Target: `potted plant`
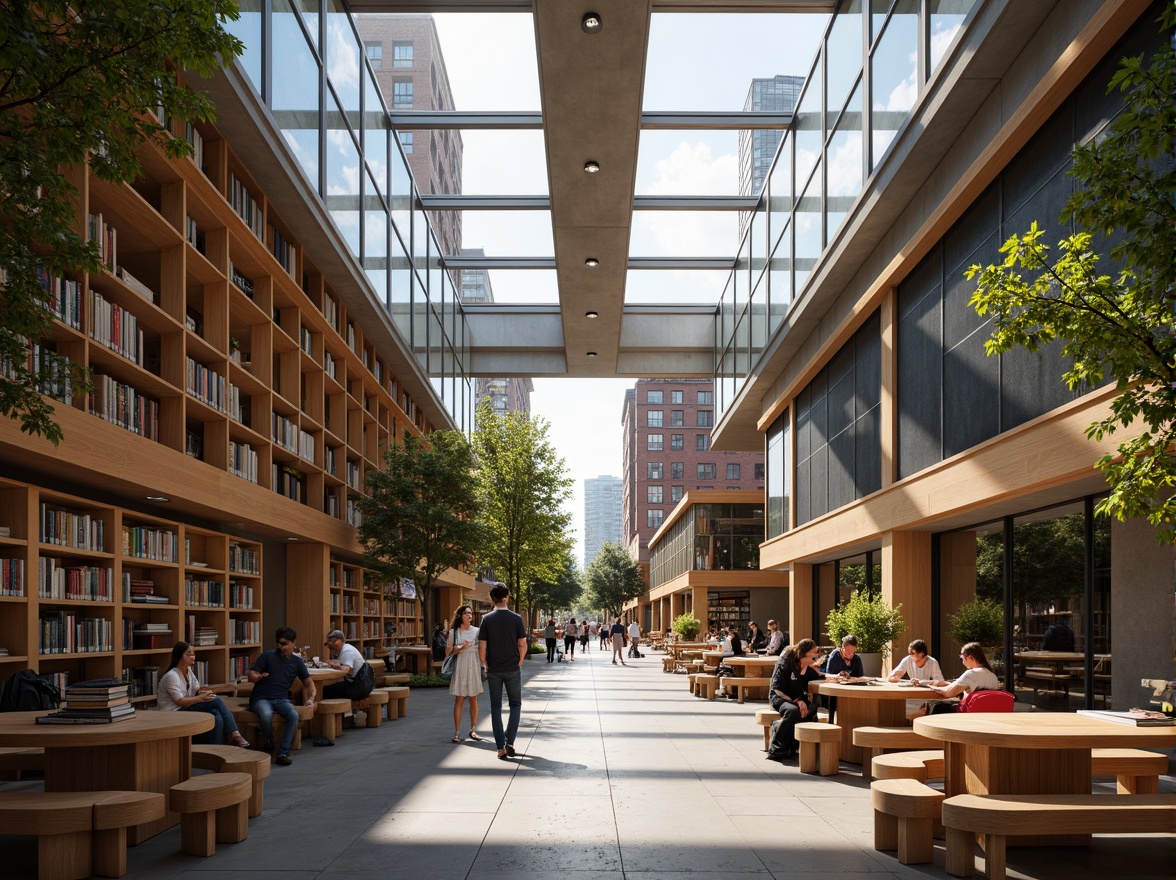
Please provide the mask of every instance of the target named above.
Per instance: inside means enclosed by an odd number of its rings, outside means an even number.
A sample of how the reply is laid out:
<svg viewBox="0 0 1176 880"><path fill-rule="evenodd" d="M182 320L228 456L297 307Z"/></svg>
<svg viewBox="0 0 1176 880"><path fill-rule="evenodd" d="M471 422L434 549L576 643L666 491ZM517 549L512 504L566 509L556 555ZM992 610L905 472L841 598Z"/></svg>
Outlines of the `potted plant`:
<svg viewBox="0 0 1176 880"><path fill-rule="evenodd" d="M829 611L825 626L827 633L835 645L839 645L842 638L849 634L856 635L865 673L869 676L880 676L883 661L890 652L891 642L907 628L901 613L901 604L892 608L882 596L870 596L866 590L857 590L844 604Z"/></svg>
<svg viewBox="0 0 1176 880"><path fill-rule="evenodd" d="M672 626L673 631L684 641L692 641L696 638L702 627L702 623L690 613L686 613L681 615L674 619Z"/></svg>

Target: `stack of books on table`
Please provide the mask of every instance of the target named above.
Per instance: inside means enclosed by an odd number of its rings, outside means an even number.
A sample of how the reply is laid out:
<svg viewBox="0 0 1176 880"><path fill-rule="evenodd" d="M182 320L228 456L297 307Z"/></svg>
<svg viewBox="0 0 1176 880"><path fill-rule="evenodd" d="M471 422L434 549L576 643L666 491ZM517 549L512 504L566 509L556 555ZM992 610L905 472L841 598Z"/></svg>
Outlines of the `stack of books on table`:
<svg viewBox="0 0 1176 880"><path fill-rule="evenodd" d="M38 724L90 724L111 723L135 716L135 709L129 698L129 684L120 680L111 678L86 681L68 686L65 690L65 705L60 711L36 718Z"/></svg>

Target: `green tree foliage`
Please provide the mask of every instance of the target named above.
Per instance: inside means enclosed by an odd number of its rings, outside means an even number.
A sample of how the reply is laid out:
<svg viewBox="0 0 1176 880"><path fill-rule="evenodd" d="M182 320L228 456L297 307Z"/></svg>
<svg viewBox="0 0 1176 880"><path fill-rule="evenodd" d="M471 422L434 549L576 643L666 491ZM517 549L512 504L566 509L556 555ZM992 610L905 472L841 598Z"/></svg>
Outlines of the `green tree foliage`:
<svg viewBox="0 0 1176 880"><path fill-rule="evenodd" d="M424 442L406 430L402 442L385 450L383 468L368 472L365 482L370 494L357 501L363 519L358 535L364 547L366 564L392 583L406 577L414 580L422 604L424 633L432 633L431 589L444 570L472 567L484 533L479 522L473 449L460 431L436 431Z"/></svg>
<svg viewBox="0 0 1176 880"><path fill-rule="evenodd" d="M610 616L619 615L625 602L646 593L646 586L639 567L624 548L612 542L605 542L587 569L586 579L589 601L592 606L604 610Z"/></svg>
<svg viewBox="0 0 1176 880"><path fill-rule="evenodd" d="M672 630L684 641L693 641L698 635L702 628L702 623L690 613L685 613L675 618L672 623Z"/></svg>
<svg viewBox="0 0 1176 880"><path fill-rule="evenodd" d="M582 576L573 554L569 551L566 555L563 566L555 580L538 579L531 586L530 593L531 603L528 609L532 617L536 611L542 611L548 614L575 608L580 601L583 593Z"/></svg>
<svg viewBox="0 0 1176 880"><path fill-rule="evenodd" d="M870 594L863 588L854 592L847 601L829 612L826 621L826 632L833 644L838 644L844 636L852 634L858 638L858 649L863 653L881 653L884 659L889 655L892 641L905 630L906 625L901 612L901 604L892 608L883 596Z"/></svg>
<svg viewBox="0 0 1176 880"><path fill-rule="evenodd" d="M536 606L531 594L532 585L540 581L553 583L561 577L573 545L569 534L570 516L565 509L571 497L572 479L568 476L565 463L557 454L548 436L549 427L546 420L521 413L496 414L485 400L477 411L474 441L478 462L478 488L483 521L489 534L479 561L509 587L517 608Z"/></svg>
<svg viewBox="0 0 1176 880"><path fill-rule="evenodd" d="M0 400L0 416L19 419L22 431L59 443L63 434L53 417L54 407L38 391L61 385L63 378L84 389L84 375L62 357L52 356L30 369L27 356L29 340L41 341L49 331L52 317L38 273L41 268L58 277L75 278L100 271L98 248L85 240L85 217L78 208L76 181L86 163L97 178L119 184L134 180L142 170L135 150L152 140L173 157L191 152L186 139L173 137L154 114L191 121L212 119L213 107L207 97L177 84L175 67L210 74L241 52L241 43L222 28L222 20L239 16L237 0L189 0L183 2L148 0L5 2L0 18L0 271L6 276L0 286Z"/></svg>
<svg viewBox="0 0 1176 880"><path fill-rule="evenodd" d="M1158 540L1176 541L1176 459L1171 455L1176 433L1176 180L1173 159L1176 142L1176 59L1170 38L1176 23L1176 7L1169 3L1160 19L1163 46L1146 64L1143 56L1123 59L1108 88L1123 93L1126 107L1102 135L1074 149L1071 173L1079 183L1060 220L1080 231L1062 240L1053 255L1035 222L1024 235L1014 235L1002 246L1003 261L983 268L974 264L965 276L980 283L970 302L979 315L993 317L993 332L985 347L991 355L1019 346L1034 351L1057 340L1071 365L1062 378L1071 389L1114 381L1117 394L1109 415L1088 427L1087 436L1096 440L1130 429L1134 434L1097 462L1112 490L1097 506L1098 513L1124 519L1143 516L1158 527ZM1110 245L1110 263L1091 249L1096 236Z"/></svg>

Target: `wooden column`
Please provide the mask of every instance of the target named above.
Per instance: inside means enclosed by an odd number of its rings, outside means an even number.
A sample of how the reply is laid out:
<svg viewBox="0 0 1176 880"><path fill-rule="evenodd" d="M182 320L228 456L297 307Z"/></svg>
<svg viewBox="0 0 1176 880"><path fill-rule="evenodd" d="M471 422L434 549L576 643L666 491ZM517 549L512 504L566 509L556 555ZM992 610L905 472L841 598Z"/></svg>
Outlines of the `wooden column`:
<svg viewBox="0 0 1176 880"><path fill-rule="evenodd" d="M810 637L808 631L811 627L813 610L812 589L811 590L814 565L806 563L793 563L791 570L787 621L777 621L788 634L789 642L793 644L803 638Z"/></svg>
<svg viewBox="0 0 1176 880"><path fill-rule="evenodd" d="M884 674L892 668L895 656L905 656L905 647L913 638L928 638L931 628L931 534L927 532L889 532L882 539L882 595L893 606L902 604L901 612L908 628L895 639L889 661L884 664Z"/></svg>

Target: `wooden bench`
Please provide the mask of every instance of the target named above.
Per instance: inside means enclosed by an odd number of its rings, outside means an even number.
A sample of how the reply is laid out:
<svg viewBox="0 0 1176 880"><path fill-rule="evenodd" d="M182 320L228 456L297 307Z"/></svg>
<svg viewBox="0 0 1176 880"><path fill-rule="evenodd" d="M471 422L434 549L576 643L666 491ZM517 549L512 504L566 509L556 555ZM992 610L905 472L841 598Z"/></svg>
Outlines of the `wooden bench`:
<svg viewBox="0 0 1176 880"><path fill-rule="evenodd" d="M387 708L390 703L390 696L386 691L374 689L365 699L351 700L351 709L353 713L358 710L364 710L367 714L367 727L379 728L387 714Z"/></svg>
<svg viewBox="0 0 1176 880"><path fill-rule="evenodd" d="M757 709L755 715L755 722L763 728L763 750L767 751L770 747L771 727L774 722L780 719L779 712L770 707ZM818 709L816 721L821 722L828 722L828 710Z"/></svg>
<svg viewBox="0 0 1176 880"><path fill-rule="evenodd" d="M249 750L229 745L192 745L192 768L219 772L243 772L250 775L252 784L248 810L249 817L260 816L264 808L264 781L270 775L272 767L268 754L260 751Z"/></svg>
<svg viewBox="0 0 1176 880"><path fill-rule="evenodd" d="M317 735L323 736L332 742L342 734L342 724L344 715L351 710L352 701L345 698L323 699L315 704L314 729Z"/></svg>
<svg viewBox="0 0 1176 880"><path fill-rule="evenodd" d="M381 676L376 677L381 680L381 686L391 686L406 685L412 676L408 673L387 673Z"/></svg>
<svg viewBox="0 0 1176 880"><path fill-rule="evenodd" d="M1006 860L1007 838L1011 835L1037 834L1152 833L1176 833L1176 795L955 795L942 803L942 820L947 830L946 870L952 876L971 877L975 870L976 834L985 834L986 873L989 880L1005 880L1007 868Z"/></svg>
<svg viewBox="0 0 1176 880"><path fill-rule="evenodd" d="M745 703L745 698L750 691L762 692L762 696L766 699L770 680L762 677L748 677L726 676L722 681L724 690L734 692L740 704Z"/></svg>
<svg viewBox="0 0 1176 880"><path fill-rule="evenodd" d="M248 708L248 698L237 697L225 700L238 726L242 731L246 738L260 747L262 735L258 716ZM294 705L300 720L299 728L295 734L292 751L301 750L302 724L311 720L314 716L314 710L301 705ZM281 742L284 730L285 719L275 713L273 718L274 746Z"/></svg>
<svg viewBox="0 0 1176 880"><path fill-rule="evenodd" d="M795 724L795 736L799 743L799 768L801 772L810 773L818 772L822 776L838 775L841 728L836 724L806 721Z"/></svg>
<svg viewBox="0 0 1176 880"><path fill-rule="evenodd" d="M676 671L677 663L676 659L672 655L663 656L663 673L672 673Z"/></svg>
<svg viewBox="0 0 1176 880"><path fill-rule="evenodd" d="M939 816L945 795L915 779L901 778L897 779L878 779L871 783L871 803L874 810L874 847L880 851L897 850L899 860L903 865L932 863L934 825Z"/></svg>
<svg viewBox="0 0 1176 880"><path fill-rule="evenodd" d="M162 794L115 791L52 792L0 792L0 833L38 837L38 880L80 880L93 874L109 877L122 877L126 872L126 827L163 818L166 810Z"/></svg>
<svg viewBox="0 0 1176 880"><path fill-rule="evenodd" d="M925 783L930 780L944 779L944 752L940 749L927 749L883 754L874 758L874 779L911 779Z"/></svg>
<svg viewBox="0 0 1176 880"><path fill-rule="evenodd" d="M869 780L872 776L872 759L888 750L925 749L934 746L935 741L919 734L909 727L884 727L864 726L853 729L852 740L854 745L863 749L863 777Z"/></svg>
<svg viewBox="0 0 1176 880"><path fill-rule="evenodd" d="M719 676L711 674L697 673L694 677L696 696L703 697L712 701L715 699Z"/></svg>
<svg viewBox="0 0 1176 880"><path fill-rule="evenodd" d="M1165 754L1138 749L1092 749L1092 776L1117 776L1117 790L1119 794L1157 794L1159 790L1159 776L1167 773L1168 759Z"/></svg>
<svg viewBox="0 0 1176 880"><path fill-rule="evenodd" d="M165 818L166 812L166 802L163 794L154 792L109 791L87 793L98 796L94 803L93 817L92 873L98 876L115 878L124 876L127 872L127 828Z"/></svg>
<svg viewBox="0 0 1176 880"><path fill-rule="evenodd" d="M8 779L21 780L24 773L44 773L44 749L35 747L1 747L0 752L0 779Z"/></svg>
<svg viewBox="0 0 1176 880"><path fill-rule="evenodd" d="M378 689L388 694L389 700L387 707L387 720L392 721L408 715L408 699L411 688L404 686L395 687L386 687Z"/></svg>
<svg viewBox="0 0 1176 880"><path fill-rule="evenodd" d="M248 804L252 791L252 779L248 773L216 773L197 776L172 786L169 792L169 809L181 814L181 848L184 853L206 857L214 855L217 843L234 843L246 840L248 833Z"/></svg>

